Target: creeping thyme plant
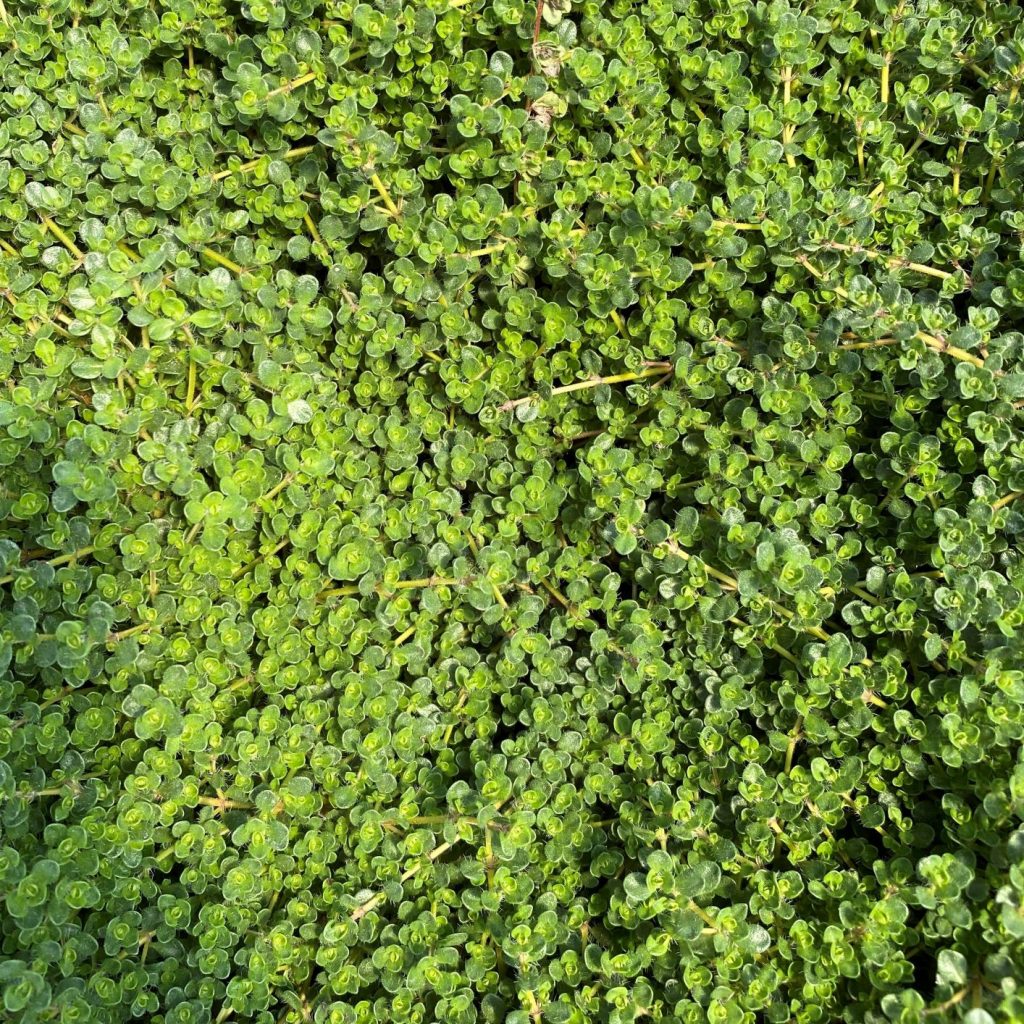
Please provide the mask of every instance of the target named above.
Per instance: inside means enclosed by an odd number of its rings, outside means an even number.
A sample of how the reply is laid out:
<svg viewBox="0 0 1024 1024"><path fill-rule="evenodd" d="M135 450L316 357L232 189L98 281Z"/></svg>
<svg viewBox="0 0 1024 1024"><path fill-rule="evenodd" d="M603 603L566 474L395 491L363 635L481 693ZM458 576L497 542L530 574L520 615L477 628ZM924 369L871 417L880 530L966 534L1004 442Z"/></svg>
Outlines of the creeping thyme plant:
<svg viewBox="0 0 1024 1024"><path fill-rule="evenodd" d="M994 1024L1024 1021L1024 21L1020 4L995 0L21 0L3 0L0 28L0 1021L306 1024L702 1024Z"/></svg>

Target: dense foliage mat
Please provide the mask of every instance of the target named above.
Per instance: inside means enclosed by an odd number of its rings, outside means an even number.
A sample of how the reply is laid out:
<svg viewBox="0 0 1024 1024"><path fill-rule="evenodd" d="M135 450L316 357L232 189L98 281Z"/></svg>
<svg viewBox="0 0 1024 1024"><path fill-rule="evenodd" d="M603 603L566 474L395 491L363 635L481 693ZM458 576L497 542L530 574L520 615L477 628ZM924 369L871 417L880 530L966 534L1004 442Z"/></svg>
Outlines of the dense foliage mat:
<svg viewBox="0 0 1024 1024"><path fill-rule="evenodd" d="M1024 1021L1024 1012L1024 301L1024 35L1020 4L985 0L584 0L374 0L5 0L0 9L0 1020L15 1022L584 1024Z"/></svg>

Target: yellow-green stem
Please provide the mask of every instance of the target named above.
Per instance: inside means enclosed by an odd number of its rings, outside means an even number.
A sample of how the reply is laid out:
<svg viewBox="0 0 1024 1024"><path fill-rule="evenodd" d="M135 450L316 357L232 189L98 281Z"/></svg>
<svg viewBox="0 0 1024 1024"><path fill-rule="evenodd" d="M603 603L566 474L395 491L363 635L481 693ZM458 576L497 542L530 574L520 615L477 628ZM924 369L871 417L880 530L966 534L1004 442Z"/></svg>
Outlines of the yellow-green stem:
<svg viewBox="0 0 1024 1024"><path fill-rule="evenodd" d="M259 166L264 157L259 157L241 164L238 168L219 171L210 175L212 181L217 181L225 179L236 173L245 173ZM291 160L307 154L315 149L315 144L291 149L276 159Z"/></svg>
<svg viewBox="0 0 1024 1024"><path fill-rule="evenodd" d="M790 734L785 757L784 771L787 776L791 773L796 749L798 744L802 738L802 727L803 719L800 717Z"/></svg>
<svg viewBox="0 0 1024 1024"><path fill-rule="evenodd" d="M323 245L323 241L317 228L309 213L305 213L303 218L307 228L309 231L314 243Z"/></svg>
<svg viewBox="0 0 1024 1024"><path fill-rule="evenodd" d="M90 545L77 550L71 553L54 557L54 558L46 560L47 564L55 567L72 562L87 556L96 550L95 546ZM14 581L14 574L0 577L0 585Z"/></svg>
<svg viewBox="0 0 1024 1024"><path fill-rule="evenodd" d="M697 915L700 919L704 921L712 933L716 933L720 930L714 918L710 916L705 909L699 906L696 902L691 899L687 905L689 910Z"/></svg>
<svg viewBox="0 0 1024 1024"><path fill-rule="evenodd" d="M960 192L961 175L963 158L968 139L966 135L961 141L958 147L955 165L953 169L952 186L952 191L954 197L959 196Z"/></svg>
<svg viewBox="0 0 1024 1024"><path fill-rule="evenodd" d="M764 225L754 222L745 222L726 219L718 219L712 221L712 227L719 228L726 227L730 227L737 231L750 231L761 230Z"/></svg>
<svg viewBox="0 0 1024 1024"><path fill-rule="evenodd" d="M146 632L153 628L155 623L150 622L140 624L118 632L114 632L108 635L107 643L115 643L131 636Z"/></svg>
<svg viewBox="0 0 1024 1024"><path fill-rule="evenodd" d="M277 95L289 93L295 89L314 80L317 76L317 72L310 72L302 76L274 89L267 93L265 99L269 99Z"/></svg>
<svg viewBox="0 0 1024 1024"><path fill-rule="evenodd" d="M605 384L622 383L657 376L662 376L672 369L671 364L666 362L653 365L637 372L624 373L582 381L571 384L553 388L551 392L552 397L563 394L592 388ZM537 396L528 396L520 399L511 400L499 407L499 411L505 412L535 400Z"/></svg>
<svg viewBox="0 0 1024 1024"><path fill-rule="evenodd" d="M933 350L981 368L985 366L984 360L970 352L925 332L918 330L914 337ZM824 274L802 255L798 255L797 259L816 279L823 280ZM846 289L838 285L824 285L827 289L832 291L841 298L848 299L850 295Z"/></svg>
<svg viewBox="0 0 1024 1024"><path fill-rule="evenodd" d="M1019 498L1024 495L1024 491L1015 491L1009 493L992 504L993 511L997 511L1007 506Z"/></svg>
<svg viewBox="0 0 1024 1024"><path fill-rule="evenodd" d="M232 579L237 579L244 575L253 568L266 560L266 558L272 557L285 548L291 542L287 537L281 541L265 555L260 555L235 571L232 575Z"/></svg>
<svg viewBox="0 0 1024 1024"><path fill-rule="evenodd" d="M378 174L374 173L369 176L371 182L380 195L391 215L397 218L400 216L400 211L386 186Z"/></svg>
<svg viewBox="0 0 1024 1024"><path fill-rule="evenodd" d="M188 374L187 389L185 401L185 411L187 416L191 411L194 400L197 377L196 361L189 354L188 361L189 361Z"/></svg>
<svg viewBox="0 0 1024 1024"><path fill-rule="evenodd" d="M245 271L243 267L231 260L223 256L214 250L208 247L204 247L201 251L204 256L213 261L225 267L238 275L242 275Z"/></svg>
<svg viewBox="0 0 1024 1024"><path fill-rule="evenodd" d="M983 201L987 201L995 182L996 177L1003 164L1002 160L994 157L987 175L983 190ZM1021 82L1016 82L1012 87L1007 98L1007 105L1011 106L1015 103L1020 91L1021 86Z"/></svg>
<svg viewBox="0 0 1024 1024"><path fill-rule="evenodd" d="M883 253L860 245L830 241L823 244L823 248L833 249L841 252L858 253L863 255L870 259L876 259L883 262L892 269L906 269L942 280L946 280L955 276L955 272L945 271L937 268Z"/></svg>
<svg viewBox="0 0 1024 1024"><path fill-rule="evenodd" d="M430 852L426 858L404 872L400 878L400 883L404 884L419 873L425 865L432 863L449 851L459 840L443 843ZM351 913L351 921L356 922L377 907L385 898L384 892L378 892L365 901ZM508 799L498 802L494 807L494 812L498 811Z"/></svg>
<svg viewBox="0 0 1024 1024"><path fill-rule="evenodd" d="M509 607L507 602L496 583L492 582L491 585L493 593L497 601L504 611L508 611ZM478 558L479 554L479 548L471 533L467 533L467 539L474 558Z"/></svg>
<svg viewBox="0 0 1024 1024"><path fill-rule="evenodd" d="M871 341L867 341L843 344L836 347L841 350L860 350L899 344L899 340L894 338L883 338Z"/></svg>
<svg viewBox="0 0 1024 1024"><path fill-rule="evenodd" d="M48 231L52 234L79 260L84 259L84 254L81 250L64 230L59 227L50 217L42 214L41 218L44 225Z"/></svg>
<svg viewBox="0 0 1024 1024"><path fill-rule="evenodd" d="M497 243L461 254L465 258L472 258L485 256L503 251L510 243L506 242Z"/></svg>
<svg viewBox="0 0 1024 1024"><path fill-rule="evenodd" d="M419 589L443 586L458 586L472 581L472 579L465 580L436 576L399 581L391 585L390 590ZM345 586L325 589L319 593L318 600L326 600L334 597L345 596L353 596L361 592L358 585L347 585ZM378 585L373 591L379 595L388 593L390 589L382 585Z"/></svg>
<svg viewBox="0 0 1024 1024"><path fill-rule="evenodd" d="M393 642L393 649L400 646L415 633L417 627L415 624L410 626L395 638Z"/></svg>
<svg viewBox="0 0 1024 1024"><path fill-rule="evenodd" d="M271 500L275 497L286 487L291 483L294 478L294 474L290 472L285 474L277 484L259 498L257 499L256 503L261 503Z"/></svg>
<svg viewBox="0 0 1024 1024"><path fill-rule="evenodd" d="M793 78L793 69L789 66L785 66L782 73L783 91L783 104L784 112L791 100L791 90ZM783 146L787 147L791 142L794 134L794 126L786 120L783 129L782 138ZM796 161L792 153L786 151L786 160L788 168L795 169Z"/></svg>

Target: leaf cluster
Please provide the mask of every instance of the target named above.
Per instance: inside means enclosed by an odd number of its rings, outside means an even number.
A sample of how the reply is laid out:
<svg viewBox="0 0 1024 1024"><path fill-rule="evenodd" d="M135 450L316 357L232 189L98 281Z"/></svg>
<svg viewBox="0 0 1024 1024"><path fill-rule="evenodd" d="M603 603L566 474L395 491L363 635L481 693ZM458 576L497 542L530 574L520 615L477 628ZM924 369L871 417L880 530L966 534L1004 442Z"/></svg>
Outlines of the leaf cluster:
<svg viewBox="0 0 1024 1024"><path fill-rule="evenodd" d="M0 1021L176 1024L635 1024L989 1024L1024 1020L1024 31L1019 4L997 0L244 0L1 0L0 38Z"/></svg>

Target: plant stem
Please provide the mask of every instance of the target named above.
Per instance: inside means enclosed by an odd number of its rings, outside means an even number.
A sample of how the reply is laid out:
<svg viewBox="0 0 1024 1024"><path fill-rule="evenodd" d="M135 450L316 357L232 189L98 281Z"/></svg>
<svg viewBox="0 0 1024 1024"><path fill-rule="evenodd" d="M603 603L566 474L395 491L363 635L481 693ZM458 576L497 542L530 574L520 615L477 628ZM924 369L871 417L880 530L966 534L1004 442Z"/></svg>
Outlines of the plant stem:
<svg viewBox="0 0 1024 1024"><path fill-rule="evenodd" d="M211 180L216 181L225 179L236 173L245 173L257 167L264 158L262 156L241 164L238 168L219 171L210 175ZM276 159L291 160L307 154L316 149L316 144L291 149Z"/></svg>
<svg viewBox="0 0 1024 1024"><path fill-rule="evenodd" d="M304 222L314 242L322 245L323 241L315 224L308 212L303 217Z"/></svg>
<svg viewBox="0 0 1024 1024"><path fill-rule="evenodd" d="M793 78L793 70L791 66L785 66L782 72L783 94L783 108L787 107L791 100L791 90ZM782 135L782 143L785 148L791 143L794 132L794 126L785 120ZM792 169L796 169L796 160L792 153L786 151L786 158L787 166Z"/></svg>
<svg viewBox="0 0 1024 1024"><path fill-rule="evenodd" d="M55 567L72 562L87 556L96 550L95 546L91 545L71 553L62 555L46 560L47 564ZM11 574L0 578L0 585L13 581L15 575Z"/></svg>
<svg viewBox="0 0 1024 1024"><path fill-rule="evenodd" d="M1003 159L994 158L991 165L984 185L982 202L987 202L992 189L994 185L996 176L999 170L1003 165ZM1015 82L1010 91L1007 98L1007 106L1010 107L1015 103L1020 91L1021 86L1021 82Z"/></svg>
<svg viewBox="0 0 1024 1024"><path fill-rule="evenodd" d="M1024 495L1024 491L1013 491L998 500L991 505L993 511L997 511L1007 506L1017 499Z"/></svg>
<svg viewBox="0 0 1024 1024"><path fill-rule="evenodd" d="M228 809L251 810L255 809L253 804L217 797L213 797L201 796L196 799L198 804L204 806L210 806L220 810Z"/></svg>
<svg viewBox="0 0 1024 1024"><path fill-rule="evenodd" d="M188 371L187 391L185 401L185 407L186 417L191 411L195 394L197 371L195 360L189 356L188 359L189 364Z"/></svg>
<svg viewBox="0 0 1024 1024"><path fill-rule="evenodd" d="M496 583L491 582L492 591L498 603L504 611L509 611L509 606ZM472 553L475 559L479 558L479 548L471 533L467 533L467 539Z"/></svg>
<svg viewBox="0 0 1024 1024"><path fill-rule="evenodd" d="M915 334L915 338L924 342L926 346L942 354L946 354L961 361L967 362L979 368L984 368L985 364L984 360L970 352L918 329ZM817 268L813 266L805 256L798 254L796 258L814 277L820 280L824 280L824 274ZM842 299L849 299L849 294L846 289L838 285L824 285L827 289L832 291ZM996 375L1003 375L999 371Z"/></svg>
<svg viewBox="0 0 1024 1024"><path fill-rule="evenodd" d="M302 76L274 89L267 93L265 99L268 100L277 95L289 93L295 89L314 80L317 76L317 72L310 72Z"/></svg>
<svg viewBox="0 0 1024 1024"><path fill-rule="evenodd" d="M397 219L400 215L400 211L383 181L376 172L370 175L371 182L380 195L391 215Z"/></svg>
<svg viewBox="0 0 1024 1024"><path fill-rule="evenodd" d="M850 244L831 241L824 243L824 248L851 253L859 253L871 259L879 259L892 269L909 269L921 274L944 280L955 277L955 272L945 271L926 265L914 262L895 256L889 256L876 250L870 249L858 244Z"/></svg>
<svg viewBox="0 0 1024 1024"><path fill-rule="evenodd" d="M922 1011L926 1015L930 1015L944 1012L952 1008L961 1002L971 993L972 989L973 983L969 983L944 1002L931 1007L926 1008Z"/></svg>
<svg viewBox="0 0 1024 1024"><path fill-rule="evenodd" d="M428 854L426 860L421 861L404 872L400 878L400 883L404 884L420 872L425 865L432 863L449 851L459 840L443 843ZM377 907L385 898L384 892L377 892L352 912L351 921L356 922ZM494 805L495 813L507 802L507 798Z"/></svg>
<svg viewBox="0 0 1024 1024"><path fill-rule="evenodd" d="M154 621L137 625L118 632L109 633L106 643L114 643L134 635L146 632L153 628L156 624Z"/></svg>
<svg viewBox="0 0 1024 1024"><path fill-rule="evenodd" d="M716 933L720 930L714 918L703 908L699 906L696 902L691 899L687 905L689 910L694 913L703 920L712 931Z"/></svg>
<svg viewBox="0 0 1024 1024"><path fill-rule="evenodd" d="M960 193L960 189L962 166L965 149L969 138L965 135L958 147L956 158L956 162L953 168L952 187L952 193L954 197L958 197Z"/></svg>
<svg viewBox="0 0 1024 1024"><path fill-rule="evenodd" d="M255 501L256 505L271 500L274 498L294 480L294 474L288 471L277 484Z"/></svg>
<svg viewBox="0 0 1024 1024"><path fill-rule="evenodd" d="M625 373L592 379L554 388L550 392L552 397L563 394L596 387L602 384L611 384L625 382L663 375L672 368L670 363L664 362L649 367L641 371ZM535 400L538 396L532 395L522 398L508 401L499 407L499 412L505 412Z"/></svg>
<svg viewBox="0 0 1024 1024"><path fill-rule="evenodd" d="M399 581L392 585L394 590L426 588L441 586L455 586L471 582L471 579L457 579L435 576ZM347 585L341 587L325 589L319 593L318 600L326 600L333 597L357 595L360 591L358 585ZM388 589L379 584L373 591L379 595L387 594Z"/></svg>
<svg viewBox="0 0 1024 1024"><path fill-rule="evenodd" d="M426 588L438 586L448 586L459 585L463 580L434 576L409 580L399 581L393 585L395 590Z"/></svg>
<svg viewBox="0 0 1024 1024"><path fill-rule="evenodd" d="M243 267L231 260L221 255L214 250L208 247L204 247L201 251L207 258L225 267L238 275L242 275L245 271Z"/></svg>
<svg viewBox="0 0 1024 1024"><path fill-rule="evenodd" d="M400 646L415 633L417 627L414 623L401 633L393 642L392 649L394 649Z"/></svg>
<svg viewBox="0 0 1024 1024"><path fill-rule="evenodd" d="M261 555L255 558L245 565L236 570L232 575L232 579L237 579L244 575L257 565L265 561L267 558L272 557L286 547L291 542L287 537L281 541L265 555Z"/></svg>
<svg viewBox="0 0 1024 1024"><path fill-rule="evenodd" d="M870 341L866 341L843 344L836 347L841 350L860 350L899 344L899 340L894 338L883 338Z"/></svg>
<svg viewBox="0 0 1024 1024"><path fill-rule="evenodd" d="M464 258L471 258L484 256L499 252L507 248L509 242L498 243L460 254Z"/></svg>
<svg viewBox="0 0 1024 1024"><path fill-rule="evenodd" d="M532 41L534 47L538 43L541 31L545 0L537 0Z"/></svg>
<svg viewBox="0 0 1024 1024"><path fill-rule="evenodd" d="M59 227L51 218L45 215L41 215L42 222L46 228L52 234L79 260L84 259L84 254L81 250L64 230Z"/></svg>
<svg viewBox="0 0 1024 1024"><path fill-rule="evenodd" d="M564 607L571 613L575 614L576 610L574 605L557 589L544 578L540 578L539 582L542 587Z"/></svg>
<svg viewBox="0 0 1024 1024"><path fill-rule="evenodd" d="M797 746L802 738L802 728L803 718L799 717L796 724L791 732L785 756L784 771L786 775L790 774L792 770L795 753Z"/></svg>
<svg viewBox="0 0 1024 1024"><path fill-rule="evenodd" d="M762 223L737 221L726 219L719 219L712 222L712 227L730 227L737 231L749 231L762 230Z"/></svg>

